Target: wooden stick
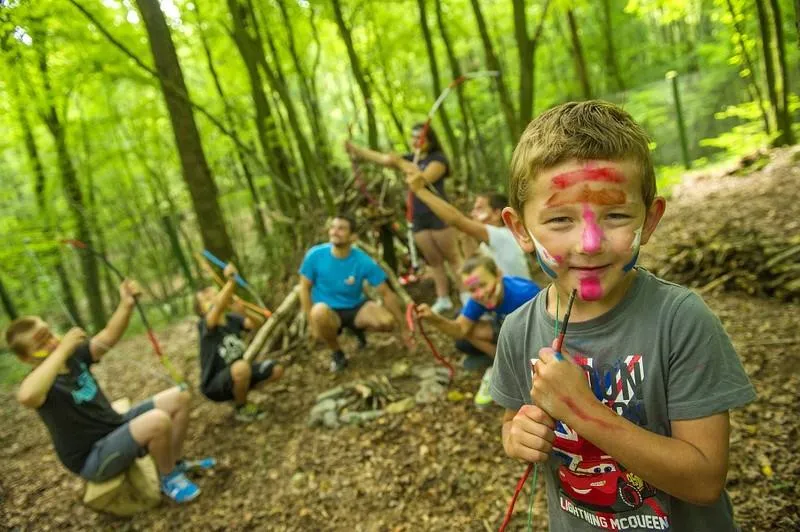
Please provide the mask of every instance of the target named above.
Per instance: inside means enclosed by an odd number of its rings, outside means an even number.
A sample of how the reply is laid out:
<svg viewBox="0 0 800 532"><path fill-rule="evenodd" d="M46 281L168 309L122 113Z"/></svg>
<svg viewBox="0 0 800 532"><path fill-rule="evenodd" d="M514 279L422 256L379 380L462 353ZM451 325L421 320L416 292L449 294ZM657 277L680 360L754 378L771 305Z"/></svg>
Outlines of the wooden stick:
<svg viewBox="0 0 800 532"><path fill-rule="evenodd" d="M408 305L408 303L415 303L403 286L399 282L395 274L382 259L380 259L376 249L362 240L358 239L357 245L371 256L384 271L387 275L387 279L390 285L395 292L401 299L404 307Z"/></svg>
<svg viewBox="0 0 800 532"><path fill-rule="evenodd" d="M259 329L256 335L245 352L244 357L245 361L249 362L260 352L262 347L266 341L278 327L278 326L294 316L299 305L299 286L295 286L288 296L284 300L270 317Z"/></svg>

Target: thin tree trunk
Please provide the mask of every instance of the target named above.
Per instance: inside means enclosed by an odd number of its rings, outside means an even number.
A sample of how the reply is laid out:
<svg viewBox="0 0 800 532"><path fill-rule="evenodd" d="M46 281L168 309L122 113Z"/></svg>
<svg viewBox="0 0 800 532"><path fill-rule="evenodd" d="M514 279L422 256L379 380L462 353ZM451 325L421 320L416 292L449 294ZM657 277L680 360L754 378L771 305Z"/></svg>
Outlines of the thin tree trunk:
<svg viewBox="0 0 800 532"><path fill-rule="evenodd" d="M272 88L277 92L286 112L290 128L294 135L306 173L306 177L308 181L309 198L318 205L320 192L328 210L332 215L335 208L333 197L321 166L318 162L302 129L297 111L292 96L289 91L288 84L279 62L279 55L270 32L266 32L266 39L273 57L274 67L271 68L263 51L263 41L251 0L248 0L249 11L257 39L262 45L262 53L258 55L260 64Z"/></svg>
<svg viewBox="0 0 800 532"><path fill-rule="evenodd" d="M462 87L460 84L457 89L457 98L462 118L462 129L464 136L463 149L468 189L469 187L472 174L471 169L470 155L471 151L471 134L469 118L465 103ZM446 53L450 67L452 79L456 79L460 77L462 73L459 63L452 46L443 17L441 0L435 0L435 4L437 23L442 40L445 47Z"/></svg>
<svg viewBox="0 0 800 532"><path fill-rule="evenodd" d="M289 51L297 74L303 102L306 109L306 113L313 132L317 155L321 162L320 166L332 172L333 168L330 164L331 151L326 130L322 119L323 115L319 105L319 98L315 89L316 85L312 83L314 75L307 73L299 54L296 46L292 22L287 9L285 0L278 0L278 5L287 34Z"/></svg>
<svg viewBox="0 0 800 532"><path fill-rule="evenodd" d="M612 23L611 0L602 0L603 18L603 23L604 39L606 46L606 63L608 71L616 82L617 91L625 91L626 87L622 77L617 58L614 42L614 35Z"/></svg>
<svg viewBox="0 0 800 532"><path fill-rule="evenodd" d="M497 71L500 73L495 79L498 91L501 106L508 130L510 134L512 143L516 143L517 138L519 134L518 122L510 94L504 80L499 61L493 47L489 34L487 26L480 7L479 0L470 0L478 27L484 50L486 64L488 69Z"/></svg>
<svg viewBox="0 0 800 532"><path fill-rule="evenodd" d="M233 22L232 36L246 68L256 115L256 126L259 142L271 168L276 181L275 193L281 211L289 215L296 212L296 202L287 196L287 191L296 187L296 172L280 138L280 134L264 89L258 66L258 46L246 23L245 7L235 0L228 0L228 6Z"/></svg>
<svg viewBox="0 0 800 532"><path fill-rule="evenodd" d="M39 49L39 71L42 77L47 105L42 118L53 138L56 149L59 170L62 180L62 187L63 191L76 222L78 239L92 247L92 237L88 220L86 214L83 196L67 143L66 134L56 109L54 96L50 82L47 60L45 53L45 42ZM80 252L80 260L92 324L95 331L99 331L105 326L106 318L101 293L99 271L96 258L92 253Z"/></svg>
<svg viewBox="0 0 800 532"><path fill-rule="evenodd" d="M352 71L362 96L366 110L368 126L368 143L370 148L376 150L379 148L378 143L378 134L377 125L374 108L372 101L370 88L367 76L357 56L350 31L345 22L341 7L340 0L331 0L338 29L346 47L351 66Z"/></svg>
<svg viewBox="0 0 800 532"><path fill-rule="evenodd" d="M592 93L587 68L579 35L576 18L572 9L567 9L567 18L570 31L571 44L573 49L577 76L578 76L581 86L584 99L588 100L592 98Z"/></svg>
<svg viewBox="0 0 800 532"><path fill-rule="evenodd" d="M771 33L769 25L769 19L766 6L763 0L757 0L755 1L758 16L765 70L767 85L767 91L770 103L772 115L778 128L782 128L779 122L779 107L773 59Z"/></svg>
<svg viewBox="0 0 800 532"><path fill-rule="evenodd" d="M765 128L765 132L769 135L771 132L770 118L767 109L764 107L763 96L756 77L756 69L754 64L746 47L743 30L739 22L737 14L731 0L725 0L731 17L738 46L741 51L744 61L744 65L750 71L747 77L747 83L750 90L752 99L757 103L761 113Z"/></svg>
<svg viewBox="0 0 800 532"><path fill-rule="evenodd" d="M184 179L189 190L203 242L205 247L224 260L235 260L235 254L218 201L218 190L210 171L189 101L188 93L172 39L158 0L136 0L148 33L150 45L172 125L173 132L178 150ZM167 85L177 87L177 92L166 89Z"/></svg>
<svg viewBox="0 0 800 532"><path fill-rule="evenodd" d="M214 63L207 37L203 28L203 22L199 10L199 6L195 2L195 15L197 19L197 27L209 70L213 80L218 95L224 107L225 119L229 128L236 134L237 125L232 111L226 97ZM234 144L236 152L236 157L250 192L253 205L253 214L261 241L265 244L268 233L264 220L261 214L261 195L254 183L253 175L244 153L238 144ZM269 165L263 164L266 168Z"/></svg>
<svg viewBox="0 0 800 532"><path fill-rule="evenodd" d="M38 210L43 222L43 237L49 241L52 237L52 231L45 192L46 188L46 177L43 166L29 121L18 90L16 74L11 73L8 77L9 92L17 107L18 118L22 129L26 152L34 175L34 194ZM83 327L84 322L80 314L76 300L60 255L57 250L47 254L55 263L54 267L61 289L62 297L67 310L79 326Z"/></svg>
<svg viewBox="0 0 800 532"><path fill-rule="evenodd" d="M782 22L782 16L778 0L770 0L770 4L772 8L775 31L775 35L777 55L779 71L781 79L781 92L780 96L777 120L781 135L776 140L774 144L778 146L794 144L795 141L792 129L792 118L789 109L789 99L790 87L789 72L786 66L786 58L784 36Z"/></svg>
<svg viewBox="0 0 800 532"><path fill-rule="evenodd" d="M543 30L543 25L546 18L550 2L545 2L541 20L532 38L528 36L525 0L512 0L514 17L515 37L518 49L520 78L518 99L519 103L519 127L524 129L533 117L533 106L535 98L535 55L538 42Z"/></svg>
<svg viewBox="0 0 800 532"><path fill-rule="evenodd" d="M0 300L4 309L10 320L16 320L19 316L16 308L2 281L2 278L0 278Z"/></svg>
<svg viewBox="0 0 800 532"><path fill-rule="evenodd" d="M442 91L437 59L427 19L426 6L426 0L417 0L421 29L427 52L429 65L431 72L433 91L433 99L438 98ZM457 174L460 174L461 160L460 147L455 134L445 107L442 105L438 112L446 137L450 146L454 168Z"/></svg>

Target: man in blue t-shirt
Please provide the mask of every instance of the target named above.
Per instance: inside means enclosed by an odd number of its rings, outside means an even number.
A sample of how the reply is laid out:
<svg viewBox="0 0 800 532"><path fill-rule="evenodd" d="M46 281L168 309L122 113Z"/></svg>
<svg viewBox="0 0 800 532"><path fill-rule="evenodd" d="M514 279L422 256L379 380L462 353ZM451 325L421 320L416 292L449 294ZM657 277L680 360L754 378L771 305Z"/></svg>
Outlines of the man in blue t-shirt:
<svg viewBox="0 0 800 532"><path fill-rule="evenodd" d="M348 361L338 341L338 335L345 328L352 330L358 337L361 345L365 345L364 330L389 332L404 325L403 313L399 300L387 283L386 275L379 265L363 251L352 246L355 239L355 224L351 217L339 214L331 222L328 233L329 243L316 245L307 252L300 267L300 298L302 310L307 320L312 337L323 341L332 350L331 371L335 372L342 371L347 365ZM367 298L364 293L364 281L377 288L384 302L383 306ZM403 331L403 341L407 346L410 342L409 331Z"/></svg>
<svg viewBox="0 0 800 532"><path fill-rule="evenodd" d="M417 311L420 318L428 320L438 329L457 340L455 346L467 354L464 364L465 369L475 369L489 365L485 373L479 390L475 397L475 404L481 406L491 404L492 400L488 390L492 362L495 355L501 325L506 316L534 297L541 290L533 281L524 278L504 275L492 258L479 254L465 261L461 270L462 285L470 292L470 298L457 318L452 320L432 311L428 304L417 305ZM487 313L491 313L491 320L480 320Z"/></svg>

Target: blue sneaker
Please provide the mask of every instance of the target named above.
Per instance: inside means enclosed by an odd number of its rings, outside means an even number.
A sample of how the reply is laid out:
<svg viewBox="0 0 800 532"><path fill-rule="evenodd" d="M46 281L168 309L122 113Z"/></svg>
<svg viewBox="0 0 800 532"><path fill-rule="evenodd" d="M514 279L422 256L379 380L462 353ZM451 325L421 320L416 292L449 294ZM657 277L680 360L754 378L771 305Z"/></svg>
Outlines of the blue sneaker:
<svg viewBox="0 0 800 532"><path fill-rule="evenodd" d="M190 472L202 470L208 470L213 469L216 465L216 460L211 457L201 458L203 459L192 460L180 459L175 466L175 470L185 474Z"/></svg>
<svg viewBox="0 0 800 532"><path fill-rule="evenodd" d="M180 503L190 502L200 494L200 489L186 477L184 473L180 471L177 468L161 479L161 491L175 502Z"/></svg>

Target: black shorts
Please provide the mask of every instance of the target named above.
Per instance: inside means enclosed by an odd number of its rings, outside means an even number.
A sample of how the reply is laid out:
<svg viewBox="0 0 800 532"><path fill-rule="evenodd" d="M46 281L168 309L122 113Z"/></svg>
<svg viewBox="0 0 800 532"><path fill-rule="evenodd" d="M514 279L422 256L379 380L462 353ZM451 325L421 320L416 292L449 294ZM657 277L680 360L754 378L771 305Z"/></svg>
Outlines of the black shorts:
<svg viewBox="0 0 800 532"><path fill-rule="evenodd" d="M356 328L355 319L359 311L366 303L370 301L368 298L354 307L347 309L332 309L338 316L340 320L340 326L338 332L339 335L345 327L355 332L363 329Z"/></svg>
<svg viewBox="0 0 800 532"><path fill-rule="evenodd" d="M205 397L215 402L226 402L234 399L233 388L233 381L231 373L230 365L216 373L205 386L201 387L201 391ZM251 362L252 375L250 383L250 389L261 382L268 379L272 374L272 370L276 364L273 360L266 360L258 362Z"/></svg>
<svg viewBox="0 0 800 532"><path fill-rule="evenodd" d="M424 212L422 213L415 213L413 217L413 229L414 233L425 230L440 230L448 228L447 224L440 219L432 212Z"/></svg>

